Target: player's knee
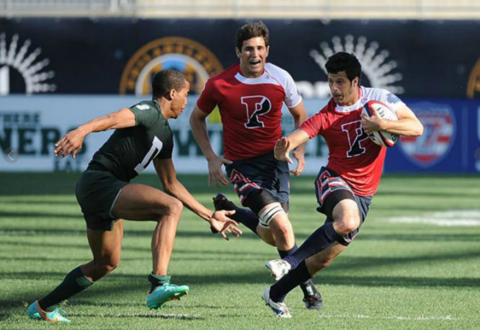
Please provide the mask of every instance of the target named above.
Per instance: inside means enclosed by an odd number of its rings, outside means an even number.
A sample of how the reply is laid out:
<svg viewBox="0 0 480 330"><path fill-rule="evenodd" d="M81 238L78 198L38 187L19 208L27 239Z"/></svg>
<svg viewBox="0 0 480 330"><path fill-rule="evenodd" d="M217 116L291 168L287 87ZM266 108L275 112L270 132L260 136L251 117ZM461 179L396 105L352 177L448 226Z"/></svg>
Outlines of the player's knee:
<svg viewBox="0 0 480 330"><path fill-rule="evenodd" d="M110 273L116 269L119 265L120 263L120 259L110 259L108 260L103 260L98 262L97 261L95 265L97 269L97 271L105 275Z"/></svg>
<svg viewBox="0 0 480 330"><path fill-rule="evenodd" d="M179 219L183 209L183 204L177 199L172 197L169 201L167 205L167 213L174 216L174 218L178 218Z"/></svg>
<svg viewBox="0 0 480 330"><path fill-rule="evenodd" d="M279 218L281 219L274 219L270 224L270 228L274 231L276 235L281 235L279 236L285 237L289 236L293 231L292 225L291 224L289 220L287 219Z"/></svg>
<svg viewBox="0 0 480 330"><path fill-rule="evenodd" d="M360 219L356 216L345 216L340 219L335 219L334 226L335 231L340 235L344 236L349 234L355 230L360 226Z"/></svg>

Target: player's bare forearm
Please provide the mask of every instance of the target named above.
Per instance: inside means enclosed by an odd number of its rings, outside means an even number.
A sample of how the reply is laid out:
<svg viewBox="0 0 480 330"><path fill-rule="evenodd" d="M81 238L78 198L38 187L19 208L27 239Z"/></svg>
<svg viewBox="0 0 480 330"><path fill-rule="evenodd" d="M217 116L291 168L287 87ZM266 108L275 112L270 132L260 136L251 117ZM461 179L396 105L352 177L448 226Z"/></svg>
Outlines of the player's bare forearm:
<svg viewBox="0 0 480 330"><path fill-rule="evenodd" d="M206 114L201 111L198 107L195 107L191 115L190 120L191 130L194 137L196 141L203 153L207 160L217 157L213 150L208 136L206 122Z"/></svg>
<svg viewBox="0 0 480 330"><path fill-rule="evenodd" d="M220 186L220 184L227 185L228 181L222 171L222 164L231 164L231 161L221 157L217 156L213 150L207 133L206 120L207 115L197 107L195 107L190 118L190 124L193 135L208 162L209 172L209 186L214 185Z"/></svg>
<svg viewBox="0 0 480 330"><path fill-rule="evenodd" d="M288 153L292 150L297 148L297 150L300 146L304 146L307 141L309 140L309 136L308 135L305 131L301 129L297 129L289 135L288 134L287 138L289 142L289 147L287 151Z"/></svg>
<svg viewBox="0 0 480 330"><path fill-rule="evenodd" d="M362 116L362 125L366 133L369 133L381 130L394 134L406 136L419 136L423 134L423 126L414 113L407 106L403 106L395 111L395 112L399 120L390 120L382 119L374 109L374 115L369 117L365 116Z"/></svg>
<svg viewBox="0 0 480 330"><path fill-rule="evenodd" d="M308 119L308 116L304 106L303 101L295 107L289 109L294 119L294 125L296 130L299 130L298 129L302 123ZM305 153L304 152L305 146L305 142L291 149L295 149L301 154Z"/></svg>
<svg viewBox="0 0 480 330"><path fill-rule="evenodd" d="M154 159L153 163L158 176L164 188L165 192L181 201L183 205L202 218L208 221L211 217L213 212L210 211L196 200L177 178L175 168L171 159Z"/></svg>
<svg viewBox="0 0 480 330"><path fill-rule="evenodd" d="M98 132L113 129L135 126L135 118L133 112L128 109L122 109L122 110L100 117L94 119L81 126L76 129L69 132L55 144L56 148L54 152L56 156L65 157L72 153L73 159L82 147L85 137L92 132Z"/></svg>
<svg viewBox="0 0 480 330"><path fill-rule="evenodd" d="M382 129L391 133L406 136L419 136L423 134L423 126L418 119L414 118L403 118L405 119L400 119L396 121L389 121L385 120L383 124L383 128Z"/></svg>
<svg viewBox="0 0 480 330"><path fill-rule="evenodd" d="M119 129L124 128L131 127L135 126L135 117L132 111L128 109L124 108L116 112L111 113L101 117L96 118L77 128L82 131L85 135L85 136L91 133L105 131L111 129Z"/></svg>
<svg viewBox="0 0 480 330"><path fill-rule="evenodd" d="M165 188L165 191L169 194L175 197L181 201L183 205L209 223L212 231L212 233L219 233L224 239L229 240L227 233L233 235L234 237L238 237L243 233L238 227L238 223L226 217L236 212L223 210L213 212L197 201L183 185L176 179L171 185Z"/></svg>
<svg viewBox="0 0 480 330"><path fill-rule="evenodd" d="M183 205L193 212L206 221L209 221L213 214L213 212L208 209L196 200L191 194L183 185L180 181L176 180L169 185L170 186L165 186L165 192L181 201Z"/></svg>

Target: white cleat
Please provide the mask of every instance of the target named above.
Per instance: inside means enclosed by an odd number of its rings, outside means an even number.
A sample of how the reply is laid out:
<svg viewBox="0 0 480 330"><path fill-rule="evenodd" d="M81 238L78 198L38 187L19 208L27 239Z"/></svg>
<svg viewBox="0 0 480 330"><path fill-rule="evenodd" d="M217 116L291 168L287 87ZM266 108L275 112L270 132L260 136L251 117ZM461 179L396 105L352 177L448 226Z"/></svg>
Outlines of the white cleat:
<svg viewBox="0 0 480 330"><path fill-rule="evenodd" d="M270 307L270 308L274 313L277 318L291 318L292 316L289 311L285 304L286 303L277 303L271 300L270 297L270 287L269 287L267 288L266 288L263 294L262 299L265 301L266 305Z"/></svg>
<svg viewBox="0 0 480 330"><path fill-rule="evenodd" d="M270 270L272 277L274 277L276 281L280 280L283 276L287 274L291 269L291 265L287 262L281 259L277 259L267 262L266 267Z"/></svg>

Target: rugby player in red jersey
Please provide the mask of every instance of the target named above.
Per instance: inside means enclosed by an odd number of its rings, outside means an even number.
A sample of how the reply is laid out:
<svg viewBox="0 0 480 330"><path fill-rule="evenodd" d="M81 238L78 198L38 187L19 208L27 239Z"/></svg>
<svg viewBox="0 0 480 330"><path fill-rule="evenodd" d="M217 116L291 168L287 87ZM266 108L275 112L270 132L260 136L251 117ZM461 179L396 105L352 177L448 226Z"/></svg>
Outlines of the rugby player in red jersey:
<svg viewBox="0 0 480 330"><path fill-rule="evenodd" d="M266 266L279 281L265 290L263 298L277 317L292 317L283 301L287 294L294 288L312 277L330 264L352 242L365 219L371 203L372 196L376 193L382 172L387 149L376 144L369 138L368 134L375 131L384 130L391 133L408 136L420 136L423 132L423 126L412 111L396 96L386 90L375 88L366 88L359 85L361 76L361 65L355 55L341 52L331 56L325 65L328 73L328 82L332 97L323 109L303 123L300 128L288 136L280 139L275 146L275 157L280 160L290 161L289 152L293 149L318 135L323 136L329 148L328 164L321 168L315 183L316 196L319 206L317 210L327 216L326 222L319 228L292 254L282 259L269 261ZM368 101L379 101L390 107L398 117L397 121L384 120L376 113L370 117L362 115L362 109Z"/></svg>
<svg viewBox="0 0 480 330"><path fill-rule="evenodd" d="M243 205L250 209L238 208L221 193L214 198L215 209L236 209L233 219L244 224L268 244L275 246L282 258L297 250L293 229L288 216L288 208L290 187L289 182L289 169L286 161L279 161L274 158L273 151L276 142L282 135L281 121L283 103L287 106L294 119L296 129L307 117L302 99L290 74L278 66L267 62L269 51L269 31L262 21L243 25L236 33L236 52L239 62L218 75L209 79L197 102L190 119L193 134L208 162L210 184L225 184L232 183ZM219 110L223 127L224 158L216 154L212 149L206 127L206 119L217 106ZM301 285L304 296L304 301L308 309L320 309L322 305L321 297L310 280ZM292 171L294 175L300 174L304 167L304 146L300 144L293 154L298 161L298 166ZM228 179L224 175L221 165L225 165Z"/></svg>

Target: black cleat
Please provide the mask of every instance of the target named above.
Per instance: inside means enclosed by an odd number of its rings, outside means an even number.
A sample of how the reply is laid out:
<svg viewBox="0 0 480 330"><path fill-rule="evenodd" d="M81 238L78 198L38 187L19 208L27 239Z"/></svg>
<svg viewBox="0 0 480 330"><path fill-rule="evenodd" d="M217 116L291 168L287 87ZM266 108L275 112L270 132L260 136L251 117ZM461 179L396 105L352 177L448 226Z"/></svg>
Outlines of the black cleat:
<svg viewBox="0 0 480 330"><path fill-rule="evenodd" d="M213 198L213 202L215 210L215 211L222 210L226 210L228 211L237 209L236 205L232 202L228 200L226 196L221 193L219 193Z"/></svg>
<svg viewBox="0 0 480 330"><path fill-rule="evenodd" d="M313 284L312 282L311 284L307 284L305 289L309 293L304 295L303 302L304 302L307 309L312 310L318 310L322 309L323 305L323 302L321 294L319 293Z"/></svg>

